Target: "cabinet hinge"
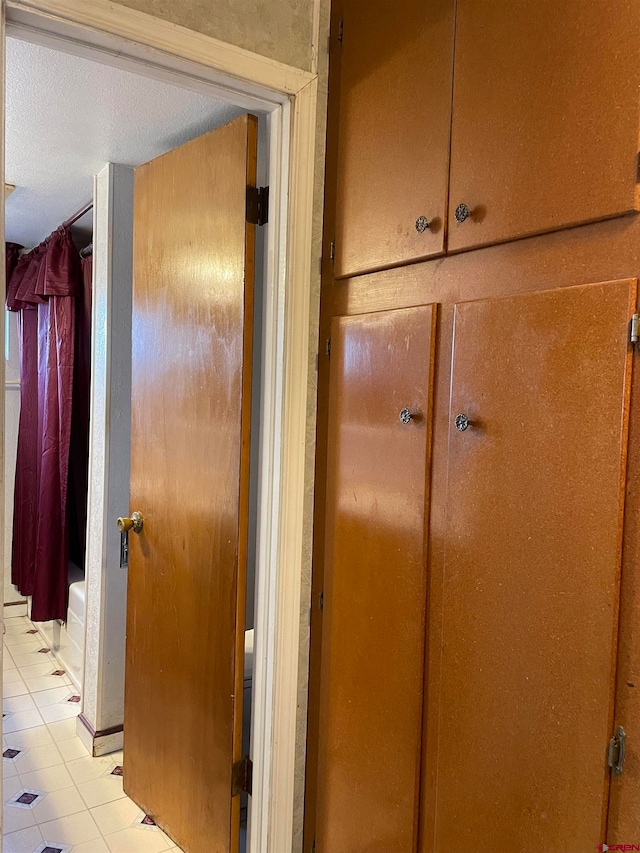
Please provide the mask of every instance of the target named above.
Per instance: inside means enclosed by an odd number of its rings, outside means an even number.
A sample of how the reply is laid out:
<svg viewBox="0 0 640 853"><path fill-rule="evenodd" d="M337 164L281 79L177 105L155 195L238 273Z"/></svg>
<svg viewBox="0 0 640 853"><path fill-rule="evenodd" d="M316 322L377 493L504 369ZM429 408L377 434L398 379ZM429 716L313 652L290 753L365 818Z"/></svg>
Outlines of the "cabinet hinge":
<svg viewBox="0 0 640 853"><path fill-rule="evenodd" d="M619 775L623 772L623 768L626 751L626 734L622 726L618 726L616 733L611 739L609 743L608 756L608 765L612 770L615 775Z"/></svg>
<svg viewBox="0 0 640 853"><path fill-rule="evenodd" d="M330 260L333 262L335 259L335 241L331 241L330 246Z"/></svg>
<svg viewBox="0 0 640 853"><path fill-rule="evenodd" d="M322 611L324 607L324 594L322 590L319 595L319 609Z"/></svg>
<svg viewBox="0 0 640 853"><path fill-rule="evenodd" d="M345 21L341 20L338 26L338 35L337 37L339 42L342 43L343 41L344 26L344 22Z"/></svg>
<svg viewBox="0 0 640 853"><path fill-rule="evenodd" d="M331 338L328 338L326 342L326 348L325 346L326 356L330 358L331 352Z"/></svg>
<svg viewBox="0 0 640 853"><path fill-rule="evenodd" d="M268 220L269 187L257 187L247 186L246 214L247 222L260 226L267 224Z"/></svg>
<svg viewBox="0 0 640 853"><path fill-rule="evenodd" d="M246 756L233 764L232 773L232 796L236 796L245 793L251 795L252 791L252 762L248 756Z"/></svg>
<svg viewBox="0 0 640 853"><path fill-rule="evenodd" d="M632 316L630 324L630 341L633 345L640 341L640 314L637 313Z"/></svg>

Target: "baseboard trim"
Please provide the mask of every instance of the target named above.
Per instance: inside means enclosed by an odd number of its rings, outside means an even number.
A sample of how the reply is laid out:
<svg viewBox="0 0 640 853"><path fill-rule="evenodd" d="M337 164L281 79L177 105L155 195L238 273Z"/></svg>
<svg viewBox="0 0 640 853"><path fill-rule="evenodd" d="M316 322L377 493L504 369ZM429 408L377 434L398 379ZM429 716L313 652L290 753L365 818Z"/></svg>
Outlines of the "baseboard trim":
<svg viewBox="0 0 640 853"><path fill-rule="evenodd" d="M121 750L123 746L123 725L115 726L102 730L96 731L91 724L86 718L82 712L77 717L76 732L93 757L97 757Z"/></svg>

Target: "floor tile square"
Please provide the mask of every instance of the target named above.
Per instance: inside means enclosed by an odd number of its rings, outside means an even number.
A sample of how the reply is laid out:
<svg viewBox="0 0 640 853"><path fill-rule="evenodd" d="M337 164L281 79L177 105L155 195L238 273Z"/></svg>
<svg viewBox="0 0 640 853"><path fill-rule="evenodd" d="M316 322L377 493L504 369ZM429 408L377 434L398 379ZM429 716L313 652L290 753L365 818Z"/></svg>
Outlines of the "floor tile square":
<svg viewBox="0 0 640 853"><path fill-rule="evenodd" d="M115 766L110 756L95 758L88 756L68 762L66 766L76 785L103 777L112 770Z"/></svg>
<svg viewBox="0 0 640 853"><path fill-rule="evenodd" d="M41 824L40 829L46 841L58 841L74 846L100 838L100 832L88 810Z"/></svg>
<svg viewBox="0 0 640 853"><path fill-rule="evenodd" d="M159 831L155 833L150 833L137 828L130 828L105 836L104 839L111 853L162 853L171 846L165 835Z"/></svg>
<svg viewBox="0 0 640 853"><path fill-rule="evenodd" d="M42 656L36 655L34 660L18 667L25 681L51 675L55 670L55 661L41 660ZM60 686L60 681L54 681L53 686Z"/></svg>
<svg viewBox="0 0 640 853"><path fill-rule="evenodd" d="M103 839L95 839L91 841L76 845L72 849L72 853L110 853L109 849Z"/></svg>
<svg viewBox="0 0 640 853"><path fill-rule="evenodd" d="M55 766L63 766L63 759L59 751L54 743L48 743L41 746L31 748L24 751L14 761L17 772L21 775Z"/></svg>
<svg viewBox="0 0 640 853"><path fill-rule="evenodd" d="M42 726L44 722L39 712L35 708L30 710L19 712L5 718L3 724L3 731L7 734L25 729L33 728L38 726Z"/></svg>
<svg viewBox="0 0 640 853"><path fill-rule="evenodd" d="M62 685L71 685L70 681L66 676L61 678L51 675L45 675L33 677L29 676L25 676L24 680L31 693L34 693L59 687Z"/></svg>
<svg viewBox="0 0 640 853"><path fill-rule="evenodd" d="M52 723L47 726L54 740L59 741L65 740L70 738L77 737L76 730L77 719L75 717Z"/></svg>
<svg viewBox="0 0 640 853"><path fill-rule="evenodd" d="M28 691L21 675L18 670L11 670L3 673L3 696L6 698L13 695L18 695L18 693L27 693ZM15 684L24 689L13 692L8 692L6 687L10 686L13 687Z"/></svg>
<svg viewBox="0 0 640 853"><path fill-rule="evenodd" d="M49 793L73 786L73 781L71 777L63 764L53 766L19 774L24 788L37 789Z"/></svg>
<svg viewBox="0 0 640 853"><path fill-rule="evenodd" d="M4 780L2 793L3 795L3 802L5 803L14 797L16 793L22 790L23 784L18 776Z"/></svg>
<svg viewBox="0 0 640 853"><path fill-rule="evenodd" d="M17 777L17 771L12 761L3 761L3 777L5 787L6 785L6 780L12 778Z"/></svg>
<svg viewBox="0 0 640 853"><path fill-rule="evenodd" d="M25 694L8 697L5 695L3 699L3 712L8 713L14 713L22 711L35 709L35 704L33 699L29 694L25 693Z"/></svg>
<svg viewBox="0 0 640 853"><path fill-rule="evenodd" d="M36 849L42 842L43 838L39 828L34 825L18 831L7 834L3 833L2 844L3 853L30 853Z"/></svg>
<svg viewBox="0 0 640 853"><path fill-rule="evenodd" d="M112 776L108 776L103 778L91 780L86 782L78 783L78 789L88 808L92 808L118 799L126 796L123 790L123 781L121 777Z"/></svg>
<svg viewBox="0 0 640 853"><path fill-rule="evenodd" d="M3 823L2 825L3 833L8 834L12 833L30 826L34 826L36 822L31 810L21 809L5 806L3 810Z"/></svg>
<svg viewBox="0 0 640 853"><path fill-rule="evenodd" d="M82 707L78 704L63 702L57 704L44 706L39 709L40 714L46 723L51 723L70 718L77 717Z"/></svg>
<svg viewBox="0 0 640 853"><path fill-rule="evenodd" d="M124 797L115 801L104 804L91 809L91 813L100 830L103 835L111 834L131 827L136 819L143 816L141 811L137 805L127 797Z"/></svg>
<svg viewBox="0 0 640 853"><path fill-rule="evenodd" d="M67 684L58 687L43 691L34 694L33 698L35 705L39 708L57 704L63 701L72 694Z"/></svg>
<svg viewBox="0 0 640 853"><path fill-rule="evenodd" d="M70 762L78 758L89 757L89 751L79 737L73 737L68 739L57 742L58 748L65 762Z"/></svg>
<svg viewBox="0 0 640 853"><path fill-rule="evenodd" d="M30 749L44 745L53 743L53 739L48 728L44 725L33 728L9 733L5 733L4 739L5 743L5 747L13 747Z"/></svg>
<svg viewBox="0 0 640 853"><path fill-rule="evenodd" d="M33 809L33 813L37 823L40 824L59 819L85 810L85 805L76 788L74 787L69 787L51 793L44 797L41 802L37 803ZM53 836L43 832L45 840L53 840Z"/></svg>

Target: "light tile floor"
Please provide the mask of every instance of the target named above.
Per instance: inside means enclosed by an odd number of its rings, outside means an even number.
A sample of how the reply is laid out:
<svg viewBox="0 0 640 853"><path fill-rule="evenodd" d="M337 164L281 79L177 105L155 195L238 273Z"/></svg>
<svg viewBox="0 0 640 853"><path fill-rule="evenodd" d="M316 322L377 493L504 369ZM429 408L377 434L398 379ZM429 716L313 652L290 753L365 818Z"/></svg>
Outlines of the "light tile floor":
<svg viewBox="0 0 640 853"><path fill-rule="evenodd" d="M3 670L3 853L148 853L181 852L157 826L142 824L145 814L124 794L121 775L112 772L123 763L122 752L99 758L92 758L76 734L76 719L82 704L68 700L77 693L66 674L52 675L60 668L52 653L43 650L43 640L26 617L5 619Z"/></svg>

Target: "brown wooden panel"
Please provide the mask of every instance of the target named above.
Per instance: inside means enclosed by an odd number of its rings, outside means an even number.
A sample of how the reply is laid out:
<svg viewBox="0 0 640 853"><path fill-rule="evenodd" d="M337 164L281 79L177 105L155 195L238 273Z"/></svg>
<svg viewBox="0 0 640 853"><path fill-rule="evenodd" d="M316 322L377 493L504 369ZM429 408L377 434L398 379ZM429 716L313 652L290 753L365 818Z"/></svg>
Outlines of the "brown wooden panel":
<svg viewBox="0 0 640 853"><path fill-rule="evenodd" d="M640 5L634 0L573 0L569 2L517 0L507 3L490 0L458 0L457 9L448 248L458 250L618 215L636 209L640 66ZM453 212L462 201L474 212L464 224L456 223Z"/></svg>
<svg viewBox="0 0 640 853"><path fill-rule="evenodd" d="M637 474L640 468L640 375L636 369L633 378L629 419L628 472L626 490L625 527L622 576L615 718L615 725L623 725L627 736L627 749L623 775L612 775L607 841L608 845L640 843L640 635L639 629L640 599L640 479ZM638 353L633 357L637 364Z"/></svg>
<svg viewBox="0 0 640 853"><path fill-rule="evenodd" d="M242 696L251 363L254 226L245 224L246 185L255 182L257 121L246 115L135 170L131 509L142 513L145 525L141 536L130 535L125 710L125 790L181 847L194 853L225 853L238 847L239 797L231 798L231 762L239 757Z"/></svg>
<svg viewBox="0 0 640 853"><path fill-rule="evenodd" d="M522 851L590 850L603 841L609 784L605 756L612 724L631 355L627 326L636 298L636 281L628 280L456 305L450 406L446 515L434 530L442 579L433 585L431 639L432 653L428 713L429 759L422 796L424 812L436 816L423 826L422 850L448 853L492 851L500 847ZM460 411L469 415L473 425L463 433L455 430L454 419Z"/></svg>
<svg viewBox="0 0 640 853"><path fill-rule="evenodd" d="M387 0L345 0L341 67L335 275L349 275L443 253L444 248L450 128L453 55L454 0L404 0L400 8ZM416 220L423 215L432 225L421 234L416 229Z"/></svg>
<svg viewBox="0 0 640 853"><path fill-rule="evenodd" d="M320 724L316 848L319 853L390 853L413 853L417 839L417 805L420 765L426 598L426 552L425 527L434 341L435 306L335 321L333 326L327 493L327 527L320 694ZM407 406L415 417L404 425L398 415Z"/></svg>

